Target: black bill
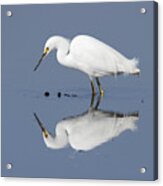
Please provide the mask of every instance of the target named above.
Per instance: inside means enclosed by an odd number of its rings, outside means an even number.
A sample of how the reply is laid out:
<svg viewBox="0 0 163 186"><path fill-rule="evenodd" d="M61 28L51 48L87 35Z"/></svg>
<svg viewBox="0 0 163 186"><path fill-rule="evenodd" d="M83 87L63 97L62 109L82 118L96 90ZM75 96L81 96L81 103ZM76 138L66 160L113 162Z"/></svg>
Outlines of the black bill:
<svg viewBox="0 0 163 186"><path fill-rule="evenodd" d="M43 53L38 63L35 67L33 71L36 71L39 66L43 60L46 55L46 53Z"/></svg>
<svg viewBox="0 0 163 186"><path fill-rule="evenodd" d="M45 133L45 128L44 128L42 123L36 114L35 112L34 115L34 116L38 123L38 124L40 127L43 133L44 131Z"/></svg>

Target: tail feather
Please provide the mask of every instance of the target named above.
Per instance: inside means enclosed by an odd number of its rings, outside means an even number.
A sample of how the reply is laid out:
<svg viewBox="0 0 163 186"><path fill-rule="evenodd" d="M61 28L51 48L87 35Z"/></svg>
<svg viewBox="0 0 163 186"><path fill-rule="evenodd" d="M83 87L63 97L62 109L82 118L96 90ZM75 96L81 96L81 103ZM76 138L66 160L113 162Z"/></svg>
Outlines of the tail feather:
<svg viewBox="0 0 163 186"><path fill-rule="evenodd" d="M138 67L139 62L138 58L135 58L131 59L125 59L121 61L121 60L117 62L117 71L114 73L112 74L117 75L122 75L120 74L129 75L127 74L135 75L139 75L140 73L140 69Z"/></svg>
<svg viewBox="0 0 163 186"><path fill-rule="evenodd" d="M133 71L130 73L133 75L140 75L140 69L137 67L139 63L139 59L137 58L133 58L131 61L131 62L133 65Z"/></svg>
<svg viewBox="0 0 163 186"><path fill-rule="evenodd" d="M135 58L131 59L131 62L136 66L134 67L138 66L139 62L139 59L137 57L133 57Z"/></svg>
<svg viewBox="0 0 163 186"><path fill-rule="evenodd" d="M140 69L136 69L135 71L130 74L134 75L140 75Z"/></svg>

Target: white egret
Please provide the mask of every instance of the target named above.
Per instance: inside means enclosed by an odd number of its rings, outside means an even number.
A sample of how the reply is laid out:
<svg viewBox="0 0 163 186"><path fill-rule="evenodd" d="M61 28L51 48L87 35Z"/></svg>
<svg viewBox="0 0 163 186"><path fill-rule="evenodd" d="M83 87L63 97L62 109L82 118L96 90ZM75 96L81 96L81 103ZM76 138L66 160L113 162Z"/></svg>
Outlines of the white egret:
<svg viewBox="0 0 163 186"><path fill-rule="evenodd" d="M72 148L78 151L86 151L91 150L100 145L111 140L116 137L117 137L122 133L127 130L134 131L137 129L136 122L139 118L138 112L131 113L127 114L117 113L119 112L113 112L98 110L98 104L95 108L91 108L86 112L82 114L75 116L66 118L61 121L57 123L55 130L55 135L50 134L43 124L35 113L34 115L42 131L44 141L47 147L51 149L60 149L65 147L69 144Z"/></svg>
<svg viewBox="0 0 163 186"><path fill-rule="evenodd" d="M57 50L57 59L59 63L65 66L76 69L80 70L88 75L91 82L92 94L96 94L93 78L95 78L101 95L105 94L100 83L99 77L110 75L116 75L125 73L126 74L130 74L135 75L140 73L140 69L137 67L138 63L138 59L136 58L129 59L116 50L112 48L112 47L93 37L85 35L79 35L70 40L60 36L53 36L49 38L45 44L43 53L38 63L34 69L35 72L38 67L42 61L49 53L55 49Z"/></svg>

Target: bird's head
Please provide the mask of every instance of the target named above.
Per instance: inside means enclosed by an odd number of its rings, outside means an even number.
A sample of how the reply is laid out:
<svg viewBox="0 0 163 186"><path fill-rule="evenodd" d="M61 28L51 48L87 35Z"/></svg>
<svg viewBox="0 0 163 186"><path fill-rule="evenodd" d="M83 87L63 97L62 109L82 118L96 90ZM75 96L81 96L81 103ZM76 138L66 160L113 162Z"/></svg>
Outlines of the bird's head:
<svg viewBox="0 0 163 186"><path fill-rule="evenodd" d="M50 37L46 42L44 46L44 49L40 59L34 69L35 72L40 65L43 60L50 52L56 48L56 41L55 43L56 37Z"/></svg>
<svg viewBox="0 0 163 186"><path fill-rule="evenodd" d="M42 132L43 139L45 143L45 145L49 148L54 149L58 149L62 148L66 146L68 142L67 135L64 130L63 133L60 133L58 138L56 138L47 130L46 129L43 125L43 124L40 120L36 114L35 112L34 115L34 116Z"/></svg>

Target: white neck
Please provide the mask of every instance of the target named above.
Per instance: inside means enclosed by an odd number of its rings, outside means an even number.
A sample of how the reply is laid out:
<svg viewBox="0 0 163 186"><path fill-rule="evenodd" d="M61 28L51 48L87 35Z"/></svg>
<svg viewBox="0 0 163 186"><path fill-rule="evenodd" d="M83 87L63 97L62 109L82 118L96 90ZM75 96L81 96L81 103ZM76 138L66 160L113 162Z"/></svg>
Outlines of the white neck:
<svg viewBox="0 0 163 186"><path fill-rule="evenodd" d="M65 129L60 125L59 124L56 128L56 132L55 136L53 136L49 134L48 137L49 138L45 138L44 136L44 141L47 147L53 149L57 149L64 148L68 143L68 136Z"/></svg>
<svg viewBox="0 0 163 186"><path fill-rule="evenodd" d="M66 58L68 54L69 48L69 43L66 39L62 38L61 40L60 38L60 42L57 48L57 58L58 62L62 64L62 65L66 65Z"/></svg>
<svg viewBox="0 0 163 186"><path fill-rule="evenodd" d="M68 53L70 44L69 40L63 37L59 36L54 36L50 38L49 38L47 42L47 46L50 47L51 51L55 49L57 49L57 58L58 62L62 64L62 65L66 65L66 64L65 60Z"/></svg>

